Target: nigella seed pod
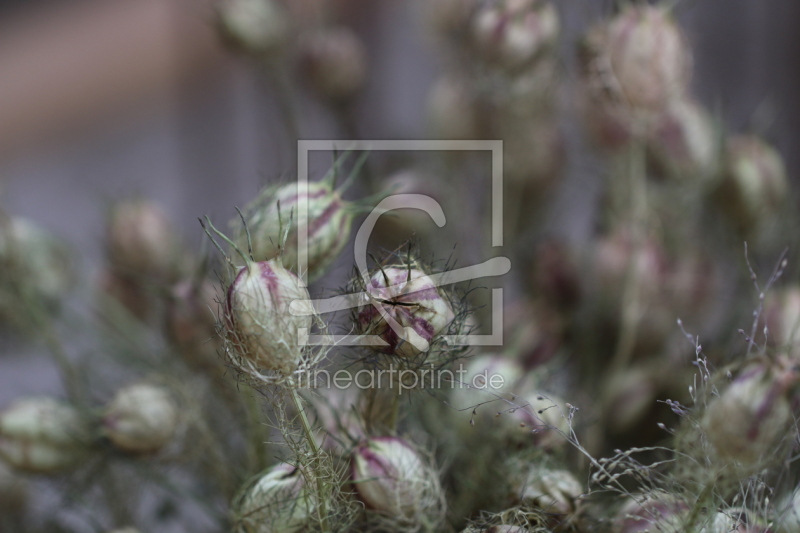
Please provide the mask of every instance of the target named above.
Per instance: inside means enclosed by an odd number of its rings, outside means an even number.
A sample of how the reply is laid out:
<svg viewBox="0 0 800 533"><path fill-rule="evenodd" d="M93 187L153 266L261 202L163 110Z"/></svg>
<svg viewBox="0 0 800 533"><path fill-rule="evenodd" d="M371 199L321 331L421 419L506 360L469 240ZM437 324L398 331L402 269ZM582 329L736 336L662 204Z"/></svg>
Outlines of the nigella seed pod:
<svg viewBox="0 0 800 533"><path fill-rule="evenodd" d="M282 264L297 272L298 242L298 229L301 225L307 233L307 268L309 281L313 281L323 276L349 240L354 213L351 204L342 199L339 191L334 189L331 180L326 179L319 182L293 183L279 187L265 189L253 203L246 208L245 213L253 256L256 261L265 261L281 257ZM248 250L247 234L241 229L237 241L241 250ZM307 220L298 220L300 201L307 201ZM289 232L285 242L283 233L288 227ZM238 218L232 223L240 227L241 223Z"/></svg>
<svg viewBox="0 0 800 533"><path fill-rule="evenodd" d="M480 106L476 96L471 92L469 81L450 75L445 75L436 80L429 93L427 106L428 114L428 119L434 134L443 139L472 139L479 138L481 133L481 119Z"/></svg>
<svg viewBox="0 0 800 533"><path fill-rule="evenodd" d="M519 493L522 505L539 509L547 514L570 515L576 512L579 497L584 493L581 484L568 470L554 470L536 467L530 471L522 489Z"/></svg>
<svg viewBox="0 0 800 533"><path fill-rule="evenodd" d="M532 443L543 450L550 450L561 448L567 443L570 430L570 413L567 404L561 400L551 395L538 392L528 393L524 398L515 398L514 403L520 407L502 407L503 404L492 404L492 406L501 406L498 416L504 421L508 429L508 434L513 440L523 443Z"/></svg>
<svg viewBox="0 0 800 533"><path fill-rule="evenodd" d="M472 32L475 46L488 63L510 70L518 70L531 64L548 49L552 48L558 36L560 25L557 11L551 3L543 0L500 0L483 5L473 17Z"/></svg>
<svg viewBox="0 0 800 533"><path fill-rule="evenodd" d="M769 333L769 339L773 345L785 351L794 358L800 355L800 286L795 285L785 288L771 290L767 295L764 307L764 314Z"/></svg>
<svg viewBox="0 0 800 533"><path fill-rule="evenodd" d="M317 31L310 35L301 43L300 58L300 68L311 88L324 98L335 103L349 100L362 88L366 80L367 68L366 50L362 42L356 34L347 28L342 27Z"/></svg>
<svg viewBox="0 0 800 533"><path fill-rule="evenodd" d="M38 473L54 473L72 468L80 464L85 458L90 448L91 438L88 426L75 408L47 397L32 397L17 401L0 413L0 457L12 466L23 471Z"/></svg>
<svg viewBox="0 0 800 533"><path fill-rule="evenodd" d="M217 24L222 37L233 47L243 52L269 58L278 54L285 45L289 35L289 17L280 3L274 0L221 0L217 7Z"/></svg>
<svg viewBox="0 0 800 533"><path fill-rule="evenodd" d="M459 37L463 32L471 17L479 3L479 0L432 0L425 3L427 10L428 19L435 30L447 36L455 38Z"/></svg>
<svg viewBox="0 0 800 533"><path fill-rule="evenodd" d="M692 61L684 37L667 10L658 6L634 5L626 8L607 24L604 46L601 51L610 70L609 75L613 77L621 103L634 109L655 112L663 111L671 101L681 96L685 91L689 81Z"/></svg>
<svg viewBox="0 0 800 533"><path fill-rule="evenodd" d="M315 517L317 504L312 491L307 489L305 477L300 469L292 465L282 463L272 467L263 475L240 497L237 513L237 532L242 533L292 533L306 530Z"/></svg>
<svg viewBox="0 0 800 533"><path fill-rule="evenodd" d="M218 307L216 290L213 284L208 280L198 281L182 281L175 285L172 289L166 312L166 331L169 338L183 357L190 362L203 366L212 365L215 361L217 350L219 344L216 329L216 319Z"/></svg>
<svg viewBox="0 0 800 533"><path fill-rule="evenodd" d="M146 200L132 200L121 202L112 207L109 219L107 233L107 252L110 265L122 275L135 277L139 276L171 279L176 271L178 255L178 240L172 225L164 211L157 205Z"/></svg>
<svg viewBox="0 0 800 533"><path fill-rule="evenodd" d="M678 180L694 180L700 183L711 181L716 176L720 155L720 137L710 116L700 105L686 98L681 98L670 103L665 112L658 117L651 131L647 144L651 162L656 172L663 176Z"/></svg>
<svg viewBox="0 0 800 533"><path fill-rule="evenodd" d="M773 216L785 201L789 187L786 171L782 157L774 148L755 136L737 136L728 140L723 163L722 177L715 197L720 207L738 231L745 233L751 232Z"/></svg>
<svg viewBox="0 0 800 533"><path fill-rule="evenodd" d="M709 404L701 423L708 440L714 447L719 457L724 460L735 461L745 465L755 465L779 449L782 439L793 439L789 429L793 419L789 392L797 380L797 375L785 362L775 363L756 362L742 369L725 390Z"/></svg>
<svg viewBox="0 0 800 533"><path fill-rule="evenodd" d="M700 533L766 533L774 531L753 519L745 509L739 508L734 508L716 512L706 525L700 529ZM777 529L778 533L784 533L779 529Z"/></svg>
<svg viewBox="0 0 800 533"><path fill-rule="evenodd" d="M421 269L408 266L387 266L372 275L359 298L359 305L357 313L357 327L360 334L367 335L378 335L386 344L377 348L381 351L403 357L411 357L428 351L439 334L446 330L455 317L453 309L443 290L435 284L433 279ZM384 317L383 312L393 320L395 324L390 324ZM376 305L382 308L377 310Z"/></svg>
<svg viewBox="0 0 800 533"><path fill-rule="evenodd" d="M178 407L171 393L163 387L142 383L128 386L118 391L106 409L103 418L103 432L116 447L126 452L142 454L158 452L170 442L176 431L179 421Z"/></svg>
<svg viewBox="0 0 800 533"><path fill-rule="evenodd" d="M506 398L508 392L524 377L524 368L514 359L503 355L489 354L474 357L454 370L455 378L450 384L452 388L448 403L454 408L460 412L460 428L468 431L471 426L466 420L473 420L470 407L474 407L493 400L501 393ZM494 413L490 413L489 406L479 409L479 414L482 415L483 422L490 423ZM498 404L494 401L491 405Z"/></svg>
<svg viewBox="0 0 800 533"><path fill-rule="evenodd" d="M360 500L373 512L403 523L420 523L435 524L444 517L444 507L441 497L441 490L437 473L427 465L416 451L405 440L394 437L380 437L367 440L355 449L352 456L352 482Z"/></svg>
<svg viewBox="0 0 800 533"><path fill-rule="evenodd" d="M239 356L257 366L284 376L291 375L297 368L303 355L303 328L307 334L312 325L312 314L295 315L289 310L293 301L310 301L310 295L298 276L283 267L279 261L273 260L248 264L240 269L234 280L228 288L225 307L225 320L228 339Z"/></svg>
<svg viewBox="0 0 800 533"><path fill-rule="evenodd" d="M684 531L682 526L689 513L689 507L686 502L670 494L662 492L652 492L652 493L633 495L624 503L617 513L612 530L619 533L642 533L650 531L664 531L675 532Z"/></svg>

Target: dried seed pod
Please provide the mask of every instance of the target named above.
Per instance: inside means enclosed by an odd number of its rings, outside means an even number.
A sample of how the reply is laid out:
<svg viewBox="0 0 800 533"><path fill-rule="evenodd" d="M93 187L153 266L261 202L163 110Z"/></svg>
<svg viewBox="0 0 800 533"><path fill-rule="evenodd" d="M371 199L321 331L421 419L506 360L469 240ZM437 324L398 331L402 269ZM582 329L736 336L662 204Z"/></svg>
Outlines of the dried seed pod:
<svg viewBox="0 0 800 533"><path fill-rule="evenodd" d="M287 376L297 369L303 355L302 328L308 333L312 324L312 315L293 315L289 309L293 301L310 301L310 295L300 279L275 260L248 264L241 268L228 289L225 308L225 321L228 338L239 356L259 367Z"/></svg>
<svg viewBox="0 0 800 533"><path fill-rule="evenodd" d="M371 276L363 294L359 296L359 306L357 312L357 329L360 334L380 336L386 345L376 347L381 351L403 357L408 357L427 352L439 334L446 330L455 317L452 306L443 289L437 286L429 275L419 268L408 266L384 266ZM394 320L397 331L384 318L384 313Z"/></svg>
<svg viewBox="0 0 800 533"><path fill-rule="evenodd" d="M780 448L781 441L792 435L789 430L793 420L789 391L797 379L795 372L788 367L788 363L756 362L743 368L723 392L710 403L702 420L702 426L709 441L714 447L719 457L724 460L736 461L745 465L757 464Z"/></svg>
<svg viewBox="0 0 800 533"><path fill-rule="evenodd" d="M47 397L32 397L16 401L0 413L0 457L17 469L38 473L54 473L78 466L86 457L90 450L91 438L87 424L75 408Z"/></svg>
<svg viewBox="0 0 800 533"><path fill-rule="evenodd" d="M271 468L252 485L240 498L237 513L237 531L241 533L292 533L306 530L314 522L317 509L317 503L313 491L307 489L305 477L300 469L292 465L281 463Z"/></svg>
<svg viewBox="0 0 800 533"><path fill-rule="evenodd" d="M403 523L423 523L434 524L441 520L444 512L440 486L437 473L427 465L411 445L402 439L394 437L379 437L369 439L354 450L352 457L352 481L359 499L373 512Z"/></svg>
<svg viewBox="0 0 800 533"><path fill-rule="evenodd" d="M576 512L579 497L584 493L581 484L569 471L536 467L531 469L523 486L519 492L521 503L525 506L540 509L549 515L553 514L562 515L570 515Z"/></svg>
<svg viewBox="0 0 800 533"><path fill-rule="evenodd" d="M353 31L344 27L318 30L309 35L301 42L300 59L300 66L302 73L313 90L326 99L333 102L342 102L351 99L365 84L367 72L367 53L361 40Z"/></svg>
<svg viewBox="0 0 800 533"><path fill-rule="evenodd" d="M207 279L199 282L191 281L183 281L173 286L166 312L165 323L167 335L184 358L190 362L205 366L215 362L217 349L219 345L216 329L216 319L218 307L216 290L214 285Z"/></svg>
<svg viewBox="0 0 800 533"><path fill-rule="evenodd" d="M680 98L670 103L665 111L657 119L650 133L648 144L650 158L656 171L663 176L678 180L694 180L700 183L711 181L717 174L720 155L720 137L710 116L698 103L685 98Z"/></svg>
<svg viewBox="0 0 800 533"><path fill-rule="evenodd" d="M178 247L179 241L173 227L164 211L156 204L146 200L131 200L120 202L112 207L107 227L107 252L109 261L113 269L126 276L153 277L163 279L173 279L176 273L179 252Z"/></svg>
<svg viewBox="0 0 800 533"><path fill-rule="evenodd" d="M794 285L780 289L773 289L767 295L764 307L764 314L769 333L768 338L773 346L780 348L794 358L800 357L800 286Z"/></svg>
<svg viewBox="0 0 800 533"><path fill-rule="evenodd" d="M294 183L265 189L253 203L247 207L245 216L251 239L252 255L256 261L265 261L281 257L282 264L293 270L297 270L297 237L298 227L302 224L308 236L307 260L308 278L310 282L323 276L349 240L354 213L347 202L342 199L330 179L318 182ZM298 221L298 203L308 201L307 221ZM246 231L240 230L237 240L242 251L248 248ZM238 217L232 224L242 227ZM288 229L289 233L285 243L283 233Z"/></svg>
<svg viewBox="0 0 800 533"><path fill-rule="evenodd" d="M737 136L728 140L723 165L722 177L715 197L720 207L738 231L745 233L752 232L772 216L785 201L789 187L783 160L781 156L774 148L755 136Z"/></svg>
<svg viewBox="0 0 800 533"><path fill-rule="evenodd" d="M274 0L221 0L217 6L217 21L218 27L224 39L234 47L243 52L269 58L277 55L285 46L289 37L290 20L282 5Z"/></svg>
<svg viewBox="0 0 800 533"><path fill-rule="evenodd" d="M74 278L71 268L67 249L52 236L32 222L18 217L7 217L0 213L0 299L0 321L9 323L20 328L30 327L35 315L55 309L59 301L67 292Z"/></svg>
<svg viewBox="0 0 800 533"><path fill-rule="evenodd" d="M686 90L690 78L692 59L684 37L667 10L661 6L632 5L623 9L621 13L609 22L601 51L613 77L617 96L624 104L634 109L655 112L663 111L671 101L680 97Z"/></svg>
<svg viewBox="0 0 800 533"><path fill-rule="evenodd" d="M106 409L103 418L103 429L105 434L118 449L133 453L154 453L164 448L173 438L179 422L178 408L171 393L163 387L144 383L124 387L118 391Z"/></svg>
<svg viewBox="0 0 800 533"><path fill-rule="evenodd" d="M552 48L557 40L560 28L558 13L552 3L542 0L501 0L484 4L475 14L472 21L472 35L475 47L488 63L513 71L521 69L530 65L548 50Z"/></svg>
<svg viewBox="0 0 800 533"><path fill-rule="evenodd" d="M676 532L683 531L683 523L688 515L689 507L686 502L670 494L662 492L653 492L631 496L617 512L612 531L622 533L643 533L649 531L665 531Z"/></svg>

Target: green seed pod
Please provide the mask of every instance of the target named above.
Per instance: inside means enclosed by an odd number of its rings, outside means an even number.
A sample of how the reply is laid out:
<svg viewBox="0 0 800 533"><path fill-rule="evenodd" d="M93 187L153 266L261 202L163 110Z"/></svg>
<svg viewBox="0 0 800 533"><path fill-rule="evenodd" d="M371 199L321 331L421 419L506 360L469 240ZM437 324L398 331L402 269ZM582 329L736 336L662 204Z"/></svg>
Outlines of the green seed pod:
<svg viewBox="0 0 800 533"><path fill-rule="evenodd" d="M117 448L133 453L153 453L162 449L170 442L176 431L179 420L178 408L171 393L162 387L141 383L128 386L119 390L105 411L103 422L104 433Z"/></svg>
<svg viewBox="0 0 800 533"><path fill-rule="evenodd" d="M296 467L285 463L281 463L271 468L252 485L240 499L237 512L237 533L293 533L307 530L315 517L317 504L312 491L308 490L302 471Z"/></svg>

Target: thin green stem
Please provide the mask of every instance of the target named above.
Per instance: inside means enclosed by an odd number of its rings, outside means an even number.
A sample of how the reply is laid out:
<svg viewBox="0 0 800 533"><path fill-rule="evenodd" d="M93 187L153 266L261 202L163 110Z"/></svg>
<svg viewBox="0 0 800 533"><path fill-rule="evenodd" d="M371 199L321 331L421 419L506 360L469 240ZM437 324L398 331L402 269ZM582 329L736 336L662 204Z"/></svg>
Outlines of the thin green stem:
<svg viewBox="0 0 800 533"><path fill-rule="evenodd" d="M291 396L300 419L307 442L314 455L314 462L317 463L320 459L320 449L314 436L299 395L295 388L291 388ZM325 490L320 476L315 475L315 473L311 472L316 484L317 496L319 507L319 519L321 531L324 533L330 531L327 520L327 510ZM315 463L314 467L318 466Z"/></svg>

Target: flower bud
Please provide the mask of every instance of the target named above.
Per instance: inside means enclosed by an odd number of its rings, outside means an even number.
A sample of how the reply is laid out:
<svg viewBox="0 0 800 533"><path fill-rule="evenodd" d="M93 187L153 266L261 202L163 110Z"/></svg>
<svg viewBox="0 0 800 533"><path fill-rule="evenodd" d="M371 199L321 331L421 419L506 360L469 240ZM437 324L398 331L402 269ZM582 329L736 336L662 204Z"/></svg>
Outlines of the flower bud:
<svg viewBox="0 0 800 533"><path fill-rule="evenodd" d="M550 2L539 0L500 0L483 5L474 16L472 23L473 40L477 49L487 62L508 70L518 70L529 65L545 52L554 46L560 27L558 13Z"/></svg>
<svg viewBox="0 0 800 533"><path fill-rule="evenodd" d="M377 347L383 352L403 357L408 357L427 352L437 336L451 324L455 316L451 305L445 294L423 270L401 266L384 267L373 275L364 289L365 295L361 295L357 315L357 326L360 334L380 336L387 345ZM398 324L402 331L396 332L384 318L373 302L380 306L384 312Z"/></svg>
<svg viewBox="0 0 800 533"><path fill-rule="evenodd" d="M215 361L218 345L216 327L216 319L218 306L215 286L208 280L203 280L198 283L193 281L182 281L173 287L166 311L166 330L169 337L181 354L189 361L203 366L208 365Z"/></svg>
<svg viewBox="0 0 800 533"><path fill-rule="evenodd" d="M271 468L250 487L241 499L237 515L238 531L242 533L293 533L306 530L315 518L317 505L312 491L306 489L306 481L302 471L296 467L285 463L281 463Z"/></svg>
<svg viewBox="0 0 800 533"><path fill-rule="evenodd" d="M356 34L347 28L342 27L333 29L320 30L309 36L302 44L300 55L300 63L302 71L312 89L325 98L334 102L346 101L354 96L364 85L367 73L366 51L363 44Z"/></svg>
<svg viewBox="0 0 800 533"><path fill-rule="evenodd" d="M584 493L581 484L568 470L554 470L543 468L533 468L529 473L524 485L519 493L521 501L524 506L540 509L547 514L570 515L576 511L578 498Z"/></svg>
<svg viewBox="0 0 800 533"><path fill-rule="evenodd" d="M604 45L601 51L605 59L601 58L610 68L617 94L623 104L637 110L659 112L665 109L669 102L681 96L687 88L691 69L691 56L683 36L667 10L662 7L643 5L628 6L608 24Z"/></svg>
<svg viewBox="0 0 800 533"><path fill-rule="evenodd" d="M160 450L169 443L176 431L179 417L177 406L170 392L162 387L142 383L128 386L119 390L105 411L103 419L103 426L105 434L115 446L122 450L133 453L153 453Z"/></svg>
<svg viewBox="0 0 800 533"><path fill-rule="evenodd" d="M688 515L689 507L687 503L670 494L659 492L635 495L628 499L617 513L612 530L619 533L642 533L650 531L683 531L683 523Z"/></svg>
<svg viewBox="0 0 800 533"><path fill-rule="evenodd" d="M159 206L146 200L134 200L117 203L112 209L108 225L107 246L108 258L113 268L123 275L164 278L170 278L174 275L177 264L178 240L173 228L167 216Z"/></svg>
<svg viewBox="0 0 800 533"><path fill-rule="evenodd" d="M234 47L246 53L269 57L276 55L285 45L289 35L289 19L280 3L274 0L222 0L218 5L217 18L218 26L223 37Z"/></svg>
<svg viewBox="0 0 800 533"><path fill-rule="evenodd" d="M89 448L90 437L88 427L75 408L46 397L33 397L17 401L0 413L0 457L17 469L38 473L53 473L75 467L85 458Z"/></svg>
<svg viewBox="0 0 800 533"><path fill-rule="evenodd" d="M440 488L436 472L429 467L409 444L402 439L394 437L380 437L370 439L354 450L352 458L352 480L359 499L371 510L402 522L416 522L430 513L441 513Z"/></svg>
<svg viewBox="0 0 800 533"><path fill-rule="evenodd" d="M785 200L789 186L783 161L779 153L772 147L754 136L739 136L728 140L721 181L717 193L718 203L738 231L748 233L772 216Z"/></svg>
<svg viewBox="0 0 800 533"><path fill-rule="evenodd" d="M248 206L246 218L251 238L252 252L256 262L274 259L281 255L282 264L296 272L297 266L297 237L298 227L301 223L307 232L307 265L309 282L321 278L349 240L353 216L353 212L328 180L318 182L294 183L263 191L252 205ZM308 200L307 221L298 220L298 205L301 200ZM243 229L237 239L241 250L247 250L247 238ZM287 227L290 231L282 253L280 249ZM235 224L240 224L237 217Z"/></svg>
<svg viewBox="0 0 800 533"><path fill-rule="evenodd" d="M648 140L649 155L655 169L660 175L679 180L709 181L716 175L720 152L720 139L710 116L700 105L688 99L682 98L670 103L666 110L657 118Z"/></svg>
<svg viewBox="0 0 800 533"><path fill-rule="evenodd" d="M446 75L439 78L432 87L428 97L428 118L434 134L438 137L445 139L464 139L471 140L481 137L481 118L480 107L476 95L472 94L468 81L451 75Z"/></svg>
<svg viewBox="0 0 800 533"><path fill-rule="evenodd" d="M287 376L296 370L302 357L301 328L310 329L312 324L312 315L296 316L290 313L290 304L295 300L310 301L310 295L300 279L276 261L266 261L243 266L228 289L226 300L226 325L228 336L239 355L260 367Z"/></svg>
<svg viewBox="0 0 800 533"><path fill-rule="evenodd" d="M793 420L788 390L797 380L793 371L775 363L753 363L743 369L721 394L710 403L702 421L702 425L708 440L714 447L720 458L739 462L748 465L755 464L775 451L781 440L789 436L789 428Z"/></svg>

